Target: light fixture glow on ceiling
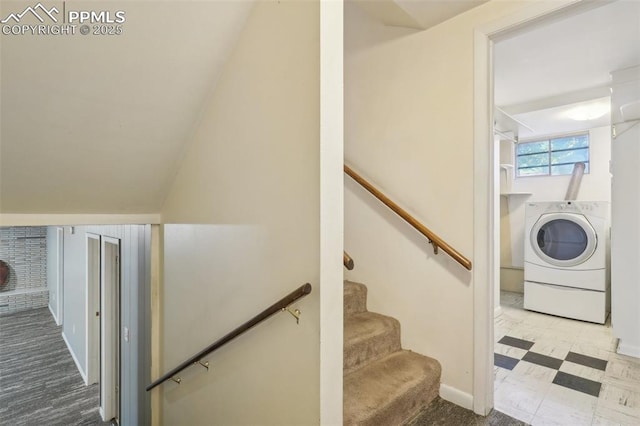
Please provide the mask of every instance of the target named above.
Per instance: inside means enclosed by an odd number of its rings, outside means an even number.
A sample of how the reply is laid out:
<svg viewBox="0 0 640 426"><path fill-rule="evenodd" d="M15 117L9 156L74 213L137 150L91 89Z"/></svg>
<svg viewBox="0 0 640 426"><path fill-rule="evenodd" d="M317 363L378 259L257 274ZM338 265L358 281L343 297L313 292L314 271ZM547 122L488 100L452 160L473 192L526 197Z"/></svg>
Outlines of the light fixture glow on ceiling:
<svg viewBox="0 0 640 426"><path fill-rule="evenodd" d="M608 102L598 101L580 105L572 108L566 111L566 116L571 119L578 121L585 121L597 119L602 117L606 114L610 112L610 103Z"/></svg>

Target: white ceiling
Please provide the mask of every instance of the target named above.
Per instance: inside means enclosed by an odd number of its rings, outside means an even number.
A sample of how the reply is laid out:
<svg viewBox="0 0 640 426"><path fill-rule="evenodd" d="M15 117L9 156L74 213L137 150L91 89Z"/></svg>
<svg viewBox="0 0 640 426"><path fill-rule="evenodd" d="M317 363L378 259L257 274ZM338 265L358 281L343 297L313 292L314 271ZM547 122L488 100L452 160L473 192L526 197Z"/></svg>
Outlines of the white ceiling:
<svg viewBox="0 0 640 426"><path fill-rule="evenodd" d="M526 137L580 130L609 124L608 115L602 120L577 122L566 117L566 109L587 101L610 95L610 72L640 64L640 0L620 0L612 3L593 3L599 6L563 19L537 25L533 28L508 39L496 43L494 51L495 87L495 104L503 110L532 129L520 126L520 137Z"/></svg>
<svg viewBox="0 0 640 426"><path fill-rule="evenodd" d="M83 2L83 8L94 10L123 10L127 13L122 35L103 36L93 35L56 36L0 35L0 213L151 213L159 211L206 98L212 93L216 81L244 25L252 7L252 1L147 2L109 2ZM3 2L0 6L1 18L24 9L26 2ZM78 3L66 2L67 9ZM47 7L58 3L47 1Z"/></svg>
<svg viewBox="0 0 640 426"><path fill-rule="evenodd" d="M445 21L468 10L487 2L488 0L457 0L453 1L449 0L395 0L397 4L418 22L423 29L429 28Z"/></svg>
<svg viewBox="0 0 640 426"><path fill-rule="evenodd" d="M386 25L412 28L423 30L434 26L490 0L372 0L347 0L355 3L370 16Z"/></svg>

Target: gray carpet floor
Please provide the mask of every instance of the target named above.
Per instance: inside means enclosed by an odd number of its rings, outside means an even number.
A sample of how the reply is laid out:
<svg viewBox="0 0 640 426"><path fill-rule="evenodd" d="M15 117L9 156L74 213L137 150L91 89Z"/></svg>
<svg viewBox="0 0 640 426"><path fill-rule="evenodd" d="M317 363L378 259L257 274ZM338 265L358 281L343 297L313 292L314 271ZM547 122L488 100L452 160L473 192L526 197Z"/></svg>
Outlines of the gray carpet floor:
<svg viewBox="0 0 640 426"><path fill-rule="evenodd" d="M23 425L35 426L44 425L110 425L101 421L98 410L99 404L99 389L97 384L86 387L61 336L61 328L56 325L48 308L40 308L0 316L0 425L14 426Z"/></svg>
<svg viewBox="0 0 640 426"><path fill-rule="evenodd" d="M416 417L405 426L524 426L527 424L495 410L485 417L481 416L438 397L425 409Z"/></svg>

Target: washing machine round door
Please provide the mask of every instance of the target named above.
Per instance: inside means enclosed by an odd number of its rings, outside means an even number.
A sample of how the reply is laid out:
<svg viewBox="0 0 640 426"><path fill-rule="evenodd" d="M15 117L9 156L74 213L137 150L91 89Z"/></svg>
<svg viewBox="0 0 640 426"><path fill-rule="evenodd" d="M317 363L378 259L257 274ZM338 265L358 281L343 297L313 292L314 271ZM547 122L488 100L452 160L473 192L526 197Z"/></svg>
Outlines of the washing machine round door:
<svg viewBox="0 0 640 426"><path fill-rule="evenodd" d="M541 215L531 231L530 238L533 249L542 260L554 266L569 267L578 265L589 259L595 251L597 246L597 235L593 227L583 215L571 213L550 213Z"/></svg>

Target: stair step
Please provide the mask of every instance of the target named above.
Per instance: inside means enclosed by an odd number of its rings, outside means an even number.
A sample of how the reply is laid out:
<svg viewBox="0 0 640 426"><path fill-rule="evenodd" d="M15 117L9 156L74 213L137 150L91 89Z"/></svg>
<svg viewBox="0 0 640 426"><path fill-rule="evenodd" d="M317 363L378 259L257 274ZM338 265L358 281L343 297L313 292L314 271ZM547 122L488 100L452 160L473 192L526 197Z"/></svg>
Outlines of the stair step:
<svg viewBox="0 0 640 426"><path fill-rule="evenodd" d="M344 281L344 317L351 315L364 312L366 311L367 291L367 287L362 284L348 281Z"/></svg>
<svg viewBox="0 0 640 426"><path fill-rule="evenodd" d="M379 360L375 361L344 377L344 426L356 426L401 425L414 416L421 409L428 404L438 395L441 367L437 360L408 351L398 351Z"/></svg>
<svg viewBox="0 0 640 426"><path fill-rule="evenodd" d="M370 312L363 312L345 317L344 326L344 346L343 367L345 376L370 362L384 357L401 349L400 334L400 323L394 318Z"/></svg>

